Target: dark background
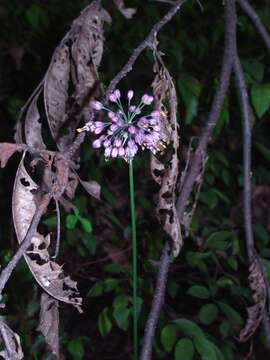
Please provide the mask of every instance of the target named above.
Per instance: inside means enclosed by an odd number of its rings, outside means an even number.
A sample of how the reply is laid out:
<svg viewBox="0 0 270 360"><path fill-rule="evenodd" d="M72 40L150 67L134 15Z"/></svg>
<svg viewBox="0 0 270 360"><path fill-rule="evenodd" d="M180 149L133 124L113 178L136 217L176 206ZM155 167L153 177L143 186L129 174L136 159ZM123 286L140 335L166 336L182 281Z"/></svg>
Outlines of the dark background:
<svg viewBox="0 0 270 360"><path fill-rule="evenodd" d="M251 344L239 345L237 338L247 318L246 307L252 305L252 294L249 287L242 216L242 140L241 117L235 86L232 82L209 148L204 179L194 218L182 252L170 267L167 295L156 334L154 359L178 359L177 342L184 337L189 337L183 330L168 326L176 319L184 318L197 324L218 350L207 359L245 359ZM63 263L66 271L77 281L84 300L84 312L82 316L69 306L60 304L60 336L62 350L67 359L131 359L131 292L130 269L131 264L128 171L126 164L122 161L105 162L101 153L93 151L87 138L82 150L80 175L84 180L95 179L102 185L102 202L95 201L79 188L74 201L82 217L90 222L91 231L78 222L73 228L69 215L62 211L62 231L59 263ZM0 141L12 142L17 113L41 79L47 68L53 51L87 1L53 0L34 1L2 0L0 4ZM184 167L190 140L195 145L202 125L206 119L217 83L223 51L223 1L205 1L203 13L196 1L188 1L174 18L162 31L159 37L159 48L164 54L164 60L174 78L179 97L178 117L180 129L182 167ZM253 132L252 169L254 224L256 246L266 270L266 274L270 279L270 260L269 241L270 219L269 205L270 195L269 144L270 68L269 55L262 41L249 20L239 9L238 28L238 46L250 94ZM155 202L157 191L149 170L149 154L143 152L135 160L135 181L139 251L140 293L142 308L139 321L142 336L154 289L156 269L152 262L159 259L165 236L155 218ZM137 8L137 13L131 20L125 19L109 1L102 2L112 17L112 23L105 26L105 45L102 64L99 71L105 87L126 62L132 51L144 38L170 5L151 1L127 1L126 6ZM9 282L6 291L7 306L3 313L12 327L21 337L26 359L49 359L42 336L37 332L40 290L22 260ZM6 168L0 171L0 223L1 265L7 263L17 246L12 223L11 208L12 188L19 156L14 156ZM139 94L151 91L153 56L148 49L140 57L133 70L119 85L122 92L132 88ZM266 359L262 334L258 330L253 340L252 359ZM253 2L266 27L270 30L270 7L267 0ZM55 235L55 215L52 211L43 224ZM197 351L192 358L200 360L201 356ZM166 334L169 330L173 333L167 340Z"/></svg>

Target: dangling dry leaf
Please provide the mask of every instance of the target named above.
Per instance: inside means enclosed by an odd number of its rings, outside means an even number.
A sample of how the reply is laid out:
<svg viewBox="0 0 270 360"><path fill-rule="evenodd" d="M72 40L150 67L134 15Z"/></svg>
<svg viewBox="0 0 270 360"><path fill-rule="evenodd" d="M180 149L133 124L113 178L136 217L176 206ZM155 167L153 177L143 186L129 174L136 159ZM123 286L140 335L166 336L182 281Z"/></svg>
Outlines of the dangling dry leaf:
<svg viewBox="0 0 270 360"><path fill-rule="evenodd" d="M80 15L73 23L71 29L54 52L50 65L45 77L44 92L44 100L47 118L52 135L59 149L62 150L73 141L83 108L93 94L97 80L97 69L100 63L103 52L103 22L110 20L109 14L101 7L99 1L93 1ZM71 89L70 84L72 83L74 90L70 97L68 93Z"/></svg>
<svg viewBox="0 0 270 360"><path fill-rule="evenodd" d="M161 186L159 191L158 202L156 208L158 218L165 231L170 237L173 243L173 255L177 256L182 245L182 241L180 225L176 209L176 196L177 184L179 173L179 162L178 153L179 145L178 126L176 114L177 110L177 100L176 91L172 79L161 58L160 53L156 53L156 61L154 69L156 76L152 85L155 98L155 106L160 109L164 108L164 103L167 99L169 103L168 116L164 111L163 120L164 129L160 130L168 133L168 141L172 150L166 154L170 157L162 161L153 156L151 160L151 169L152 175L156 182Z"/></svg>
<svg viewBox="0 0 270 360"><path fill-rule="evenodd" d="M0 332L1 336L4 346L4 350L1 351L0 354L1 357L6 360L20 360L24 358L24 354L23 354L20 341L20 337L16 333L11 330L7 324L2 321L0 321Z"/></svg>
<svg viewBox="0 0 270 360"><path fill-rule="evenodd" d="M78 177L80 183L89 194L95 198L99 200L100 200L100 198L101 186L95 181L85 181L81 180L79 176Z"/></svg>
<svg viewBox="0 0 270 360"><path fill-rule="evenodd" d="M241 331L239 340L242 342L248 341L253 335L262 321L266 303L266 293L267 295L266 284L264 274L264 270L260 261L258 257L254 255L254 258L249 268L250 273L248 278L250 286L253 292L253 299L255 304L252 306L247 308L248 318L245 327Z"/></svg>
<svg viewBox="0 0 270 360"><path fill-rule="evenodd" d="M0 158L1 168L4 168L6 165L9 159L14 153L18 151L20 152L24 150L25 150L25 146L21 144L5 143L0 143Z"/></svg>
<svg viewBox="0 0 270 360"><path fill-rule="evenodd" d="M26 136L25 124L27 121L27 131L31 133L35 137L40 140L41 140L41 144L40 149L43 145L43 142L41 132L41 128L39 125L39 115L36 113L38 112L37 105L38 96L43 89L44 80L43 79L31 95L25 104L21 109L17 120L16 129L14 138L15 138L16 143L26 143L31 147L31 143L26 142L28 141L35 141L30 136ZM31 132L31 125L35 130ZM29 112L28 110L31 106L32 104L32 108ZM34 105L31 103L34 102Z"/></svg>
<svg viewBox="0 0 270 360"><path fill-rule="evenodd" d="M82 300L78 295L76 283L70 279L70 277L64 275L62 267L55 262L50 260L48 249L50 242L50 236L45 237L37 232L31 241L32 246L24 257L33 275L42 288L49 294L56 299L73 305L81 312L80 308ZM19 244L23 241L29 227L32 219L36 211L35 194L38 188L37 184L32 179L27 172L24 165L24 155L17 170L17 172L14 186L12 203L13 217L16 234Z"/></svg>
<svg viewBox="0 0 270 360"><path fill-rule="evenodd" d="M124 16L128 19L132 18L135 13L136 13L136 9L134 8L126 8L124 2L124 0L114 0L115 5L122 14Z"/></svg>
<svg viewBox="0 0 270 360"><path fill-rule="evenodd" d="M56 359L57 360L59 359L59 320L58 301L54 299L50 296L47 293L43 292L41 298L41 307L40 312L39 325L37 330L41 332L45 338L45 340Z"/></svg>
<svg viewBox="0 0 270 360"><path fill-rule="evenodd" d="M25 140L26 144L32 147L39 149L46 149L42 136L42 130L41 117L38 109L37 102L42 92L42 86L37 92L30 104L26 112L24 124L24 130Z"/></svg>
<svg viewBox="0 0 270 360"><path fill-rule="evenodd" d="M67 107L68 93L70 69L70 60L69 49L67 45L64 44L57 47L53 55L51 63L45 77L44 90L44 101L47 119L53 137L60 150L63 149L63 143L61 140L65 127L67 119Z"/></svg>

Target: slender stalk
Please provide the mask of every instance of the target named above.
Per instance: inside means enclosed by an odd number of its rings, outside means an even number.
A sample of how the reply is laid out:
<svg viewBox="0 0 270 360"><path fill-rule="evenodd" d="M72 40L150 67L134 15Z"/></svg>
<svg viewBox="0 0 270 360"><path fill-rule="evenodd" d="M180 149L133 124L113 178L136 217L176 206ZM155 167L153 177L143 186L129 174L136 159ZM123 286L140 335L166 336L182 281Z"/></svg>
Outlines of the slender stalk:
<svg viewBox="0 0 270 360"><path fill-rule="evenodd" d="M132 273L133 295L133 345L134 349L133 353L134 355L133 360L138 360L138 321L137 314L138 316L137 305L137 253L136 230L136 225L135 204L134 187L133 164L131 159L129 162L129 175L130 197L131 216L132 234Z"/></svg>

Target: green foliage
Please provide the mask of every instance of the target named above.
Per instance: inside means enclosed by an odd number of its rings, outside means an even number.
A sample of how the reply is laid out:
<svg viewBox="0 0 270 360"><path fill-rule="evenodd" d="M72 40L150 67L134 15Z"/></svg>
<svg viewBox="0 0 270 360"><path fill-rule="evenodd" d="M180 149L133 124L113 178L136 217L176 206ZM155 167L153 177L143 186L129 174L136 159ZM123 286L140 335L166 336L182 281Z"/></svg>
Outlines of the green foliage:
<svg viewBox="0 0 270 360"><path fill-rule="evenodd" d="M107 335L111 332L112 328L112 323L109 314L109 310L106 306L99 315L98 318L98 328L100 333L103 337Z"/></svg>
<svg viewBox="0 0 270 360"><path fill-rule="evenodd" d="M209 325L213 323L216 319L218 315L218 307L214 304L204 304L200 309L198 316L199 321L205 325Z"/></svg>
<svg viewBox="0 0 270 360"><path fill-rule="evenodd" d="M177 343L175 347L174 359L176 360L180 360L184 359L187 360L191 360L193 359L194 351L194 347L193 343L190 339L186 338L181 338Z"/></svg>
<svg viewBox="0 0 270 360"><path fill-rule="evenodd" d="M166 352L171 352L173 348L177 338L177 329L176 325L170 324L169 324L162 329L161 334L161 342Z"/></svg>
<svg viewBox="0 0 270 360"><path fill-rule="evenodd" d="M193 285L188 289L187 294L197 298L204 299L208 299L210 297L210 293L208 289L206 287L198 285Z"/></svg>
<svg viewBox="0 0 270 360"><path fill-rule="evenodd" d="M269 108L270 106L270 84L264 84L262 85L256 85L252 87L251 91L251 95L252 103L255 109L257 116L260 118L264 115Z"/></svg>

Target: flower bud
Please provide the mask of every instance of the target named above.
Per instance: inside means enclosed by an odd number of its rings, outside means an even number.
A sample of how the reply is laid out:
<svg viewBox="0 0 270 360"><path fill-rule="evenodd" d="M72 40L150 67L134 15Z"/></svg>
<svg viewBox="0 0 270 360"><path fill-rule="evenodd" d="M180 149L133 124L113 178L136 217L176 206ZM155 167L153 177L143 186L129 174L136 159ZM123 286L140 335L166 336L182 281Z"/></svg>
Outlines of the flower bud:
<svg viewBox="0 0 270 360"><path fill-rule="evenodd" d="M102 103L98 101L92 101L91 104L93 109L97 110L98 111L102 109L103 107Z"/></svg>
<svg viewBox="0 0 270 360"><path fill-rule="evenodd" d="M129 90L127 94L127 97L129 101L133 98L134 94L134 91L133 90Z"/></svg>
<svg viewBox="0 0 270 360"><path fill-rule="evenodd" d="M144 104L149 105L151 104L154 98L153 97L146 94L144 95L143 95L141 100Z"/></svg>

